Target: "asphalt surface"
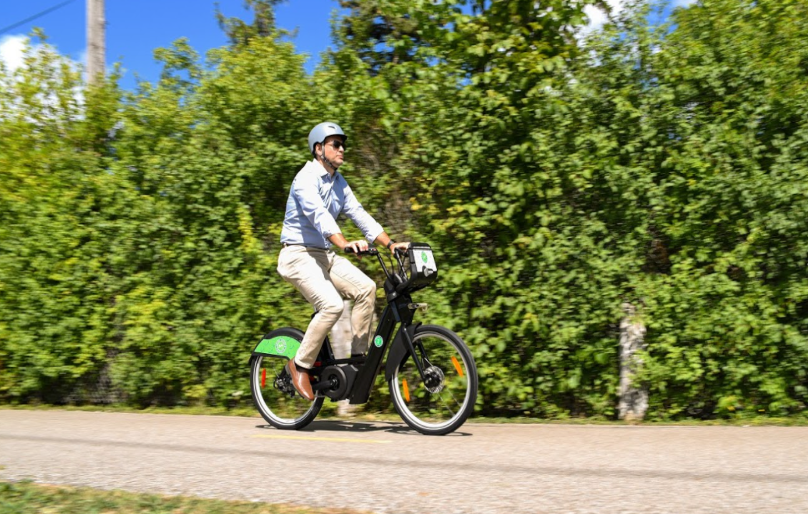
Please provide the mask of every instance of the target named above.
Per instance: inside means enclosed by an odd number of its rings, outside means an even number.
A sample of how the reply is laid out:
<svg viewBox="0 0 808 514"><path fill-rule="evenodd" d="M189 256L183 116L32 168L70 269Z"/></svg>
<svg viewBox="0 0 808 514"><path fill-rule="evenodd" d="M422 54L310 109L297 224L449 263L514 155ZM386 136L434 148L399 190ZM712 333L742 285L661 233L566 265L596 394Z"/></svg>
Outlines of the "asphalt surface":
<svg viewBox="0 0 808 514"><path fill-rule="evenodd" d="M384 513L696 513L808 513L808 427L717 427L467 424L454 434L442 437L421 436L400 423L317 421L299 433L271 429L259 418L48 411L0 410L0 480L32 479L37 482L146 492L346 508Z"/></svg>

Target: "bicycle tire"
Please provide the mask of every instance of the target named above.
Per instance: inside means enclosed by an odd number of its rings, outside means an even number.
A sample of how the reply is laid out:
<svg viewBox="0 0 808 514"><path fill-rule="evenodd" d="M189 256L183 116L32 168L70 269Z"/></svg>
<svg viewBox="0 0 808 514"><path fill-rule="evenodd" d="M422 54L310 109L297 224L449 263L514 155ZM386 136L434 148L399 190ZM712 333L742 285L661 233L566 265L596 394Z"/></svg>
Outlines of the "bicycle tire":
<svg viewBox="0 0 808 514"><path fill-rule="evenodd" d="M479 381L475 362L471 353L464 341L456 334L447 328L434 325L421 325L414 331L413 344L422 344L425 348L432 368L437 368L429 372L436 381L429 384L423 383L411 356L407 354L396 366L396 370L391 377L388 384L395 409L404 422L414 430L427 435L443 435L453 432L465 422L473 411L477 395ZM454 393L463 390L463 397L461 402ZM455 413L448 402L454 402L458 407ZM443 419L442 409L450 413L447 419ZM449 396L443 393L449 389ZM446 342L445 348L440 346Z"/></svg>
<svg viewBox="0 0 808 514"><path fill-rule="evenodd" d="M283 380L288 376L284 368L289 359L281 357L261 355L253 355L250 360L250 386L254 404L261 415L269 424L278 429L285 430L299 430L311 423L317 416L323 404L325 397L319 396L310 402L292 389L291 393L278 388L278 380ZM284 327L273 331L265 337L269 339L279 336L287 336L302 342L304 333L299 330L289 327ZM267 374L271 380L267 382Z"/></svg>

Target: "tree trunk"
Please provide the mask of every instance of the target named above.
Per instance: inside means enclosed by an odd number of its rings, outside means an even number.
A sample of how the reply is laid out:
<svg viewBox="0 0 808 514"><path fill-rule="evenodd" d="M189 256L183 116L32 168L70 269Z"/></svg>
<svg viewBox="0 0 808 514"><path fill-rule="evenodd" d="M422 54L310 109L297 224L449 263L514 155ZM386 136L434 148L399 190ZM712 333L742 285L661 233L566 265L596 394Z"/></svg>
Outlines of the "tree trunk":
<svg viewBox="0 0 808 514"><path fill-rule="evenodd" d="M636 308L632 305L627 303L622 305L626 315L620 322L620 364L619 413L620 419L631 421L644 419L648 406L648 388L643 386L636 387L633 383L634 377L643 364L642 360L636 353L646 348L644 337L646 330L645 326L636 319Z"/></svg>

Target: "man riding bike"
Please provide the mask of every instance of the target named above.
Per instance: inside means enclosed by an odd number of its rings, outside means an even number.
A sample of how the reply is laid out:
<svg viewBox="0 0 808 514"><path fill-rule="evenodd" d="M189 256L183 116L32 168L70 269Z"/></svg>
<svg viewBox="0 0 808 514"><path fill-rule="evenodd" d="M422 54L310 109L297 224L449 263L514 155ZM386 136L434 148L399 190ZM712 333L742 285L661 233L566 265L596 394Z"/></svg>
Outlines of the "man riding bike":
<svg viewBox="0 0 808 514"><path fill-rule="evenodd" d="M353 337L351 348L352 356L363 355L369 346L370 327L376 298L376 284L348 260L331 250L333 245L343 251L348 247L355 252L367 250L370 242L386 247L392 252L409 247L407 242L396 243L364 209L356 198L344 177L337 170L343 163L347 137L337 123L325 122L317 125L309 132L308 145L313 157L297 174L290 189L281 236L282 249L278 259L278 271L282 278L293 285L314 306L316 313L309 324L295 358L289 361L288 371L296 391L311 402L315 397L311 384L311 372L323 341L343 311L343 296L354 301L351 322ZM367 240L347 241L336 222L339 213L345 213L363 233Z"/></svg>

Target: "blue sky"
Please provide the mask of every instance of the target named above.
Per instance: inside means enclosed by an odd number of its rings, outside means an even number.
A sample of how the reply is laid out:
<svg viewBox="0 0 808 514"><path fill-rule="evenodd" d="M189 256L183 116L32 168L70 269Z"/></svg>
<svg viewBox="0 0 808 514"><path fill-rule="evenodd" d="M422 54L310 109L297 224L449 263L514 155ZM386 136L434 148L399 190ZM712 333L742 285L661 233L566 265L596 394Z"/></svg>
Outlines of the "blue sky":
<svg viewBox="0 0 808 514"><path fill-rule="evenodd" d="M202 55L209 49L225 45L227 41L214 16L215 0L107 0L106 5L107 32L106 37L106 57L108 65L120 61L125 72L121 84L126 89L135 87L135 75L152 82L159 78L160 67L153 59L154 48L167 46L180 37L187 37L192 47ZM67 4L45 15L0 34L0 58L7 62L18 60L23 38L35 27L42 27L52 45L62 54L82 63L86 62L86 0L72 0ZM287 0L276 7L277 26L290 30L298 29L298 34L293 40L298 52L310 54L306 69L311 73L319 61L319 54L331 45L329 20L332 12L339 8L337 0ZM0 30L62 3L67 0L0 0ZM248 19L251 14L245 9L243 0L218 0L219 8L225 15ZM602 14L593 10L588 13L596 26L605 19ZM694 0L669 0L672 6L686 6ZM619 10L624 0L608 0L611 5Z"/></svg>
<svg viewBox="0 0 808 514"><path fill-rule="evenodd" d="M215 0L143 0L133 1L109 0L105 2L107 23L106 42L106 63L121 62L125 71L122 86L129 89L135 85L135 73L145 80L154 81L159 77L160 67L153 61L154 48L167 46L180 37L187 37L192 47L202 55L209 49L226 44L226 39L215 18ZM6 55L13 53L19 46L18 41L35 27L42 27L50 42L60 53L80 62L86 62L86 0L74 0L67 5L0 35L0 46L4 46ZM293 40L298 52L311 54L306 67L311 73L319 60L319 54L331 45L329 20L331 11L339 8L337 0L290 0L276 7L278 25L289 30L298 29L298 36ZM0 0L0 30L59 4L65 0ZM220 10L226 15L247 19L251 15L245 10L243 0L218 0Z"/></svg>

